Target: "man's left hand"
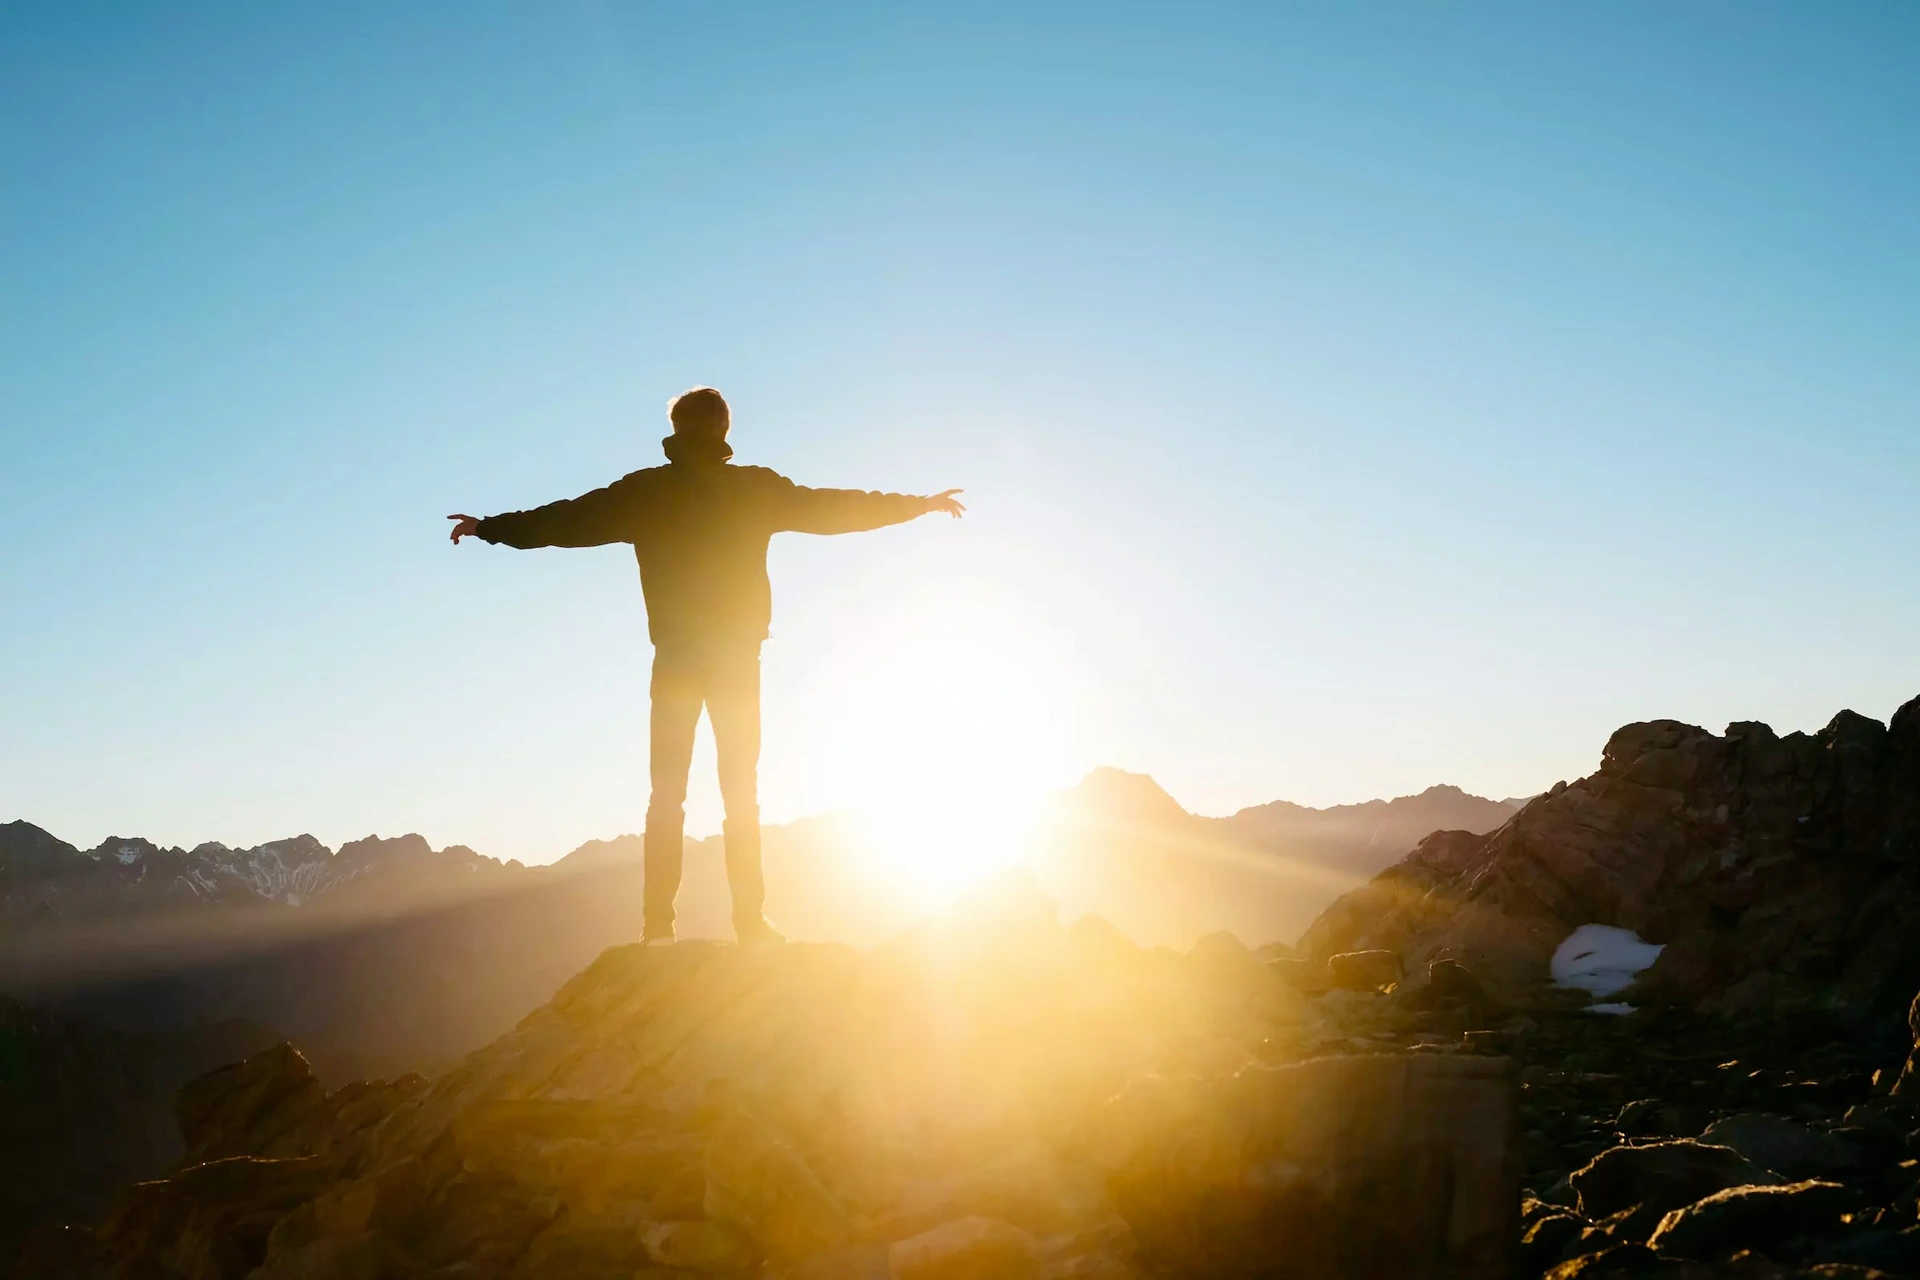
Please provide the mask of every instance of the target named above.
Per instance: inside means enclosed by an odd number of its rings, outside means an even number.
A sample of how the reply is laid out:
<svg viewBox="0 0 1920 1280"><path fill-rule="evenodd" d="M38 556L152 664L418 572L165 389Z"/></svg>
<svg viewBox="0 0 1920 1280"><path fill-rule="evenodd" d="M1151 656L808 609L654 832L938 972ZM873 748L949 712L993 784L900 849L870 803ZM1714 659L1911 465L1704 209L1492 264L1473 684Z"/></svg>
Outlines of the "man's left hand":
<svg viewBox="0 0 1920 1280"><path fill-rule="evenodd" d="M964 491L956 488L923 499L928 505L928 512L943 512L956 519L961 517L967 508L954 496Z"/></svg>

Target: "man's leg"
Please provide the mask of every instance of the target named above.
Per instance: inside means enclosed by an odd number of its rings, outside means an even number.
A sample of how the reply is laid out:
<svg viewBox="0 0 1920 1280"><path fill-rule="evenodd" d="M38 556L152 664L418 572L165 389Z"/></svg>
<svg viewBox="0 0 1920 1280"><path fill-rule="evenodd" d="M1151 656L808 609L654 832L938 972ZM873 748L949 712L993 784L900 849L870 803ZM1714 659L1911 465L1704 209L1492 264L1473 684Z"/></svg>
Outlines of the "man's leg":
<svg viewBox="0 0 1920 1280"><path fill-rule="evenodd" d="M681 880L684 845L684 805L695 735L703 699L698 664L683 656L656 650L650 689L650 795L644 839L645 931L652 936L670 936L675 916L674 903Z"/></svg>
<svg viewBox="0 0 1920 1280"><path fill-rule="evenodd" d="M759 653L757 644L751 648L713 655L707 705L715 739L720 788L725 809L724 836L725 855L736 930L762 931L763 887L760 822L757 800L757 768L761 742Z"/></svg>

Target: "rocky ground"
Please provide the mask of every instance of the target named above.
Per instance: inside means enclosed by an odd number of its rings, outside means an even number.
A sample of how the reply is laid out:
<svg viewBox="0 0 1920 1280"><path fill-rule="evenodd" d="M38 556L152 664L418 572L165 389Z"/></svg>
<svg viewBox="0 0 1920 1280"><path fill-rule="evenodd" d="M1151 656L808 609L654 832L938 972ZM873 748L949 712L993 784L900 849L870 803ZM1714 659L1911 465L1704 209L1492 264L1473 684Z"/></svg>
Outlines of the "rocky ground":
<svg viewBox="0 0 1920 1280"><path fill-rule="evenodd" d="M1467 1051L1506 1054L1518 1065L1525 1191L1515 1274L1523 1278L1634 1275L1734 1277L1920 1275L1920 1102L1898 1084L1913 1035L1901 1019L1843 1019L1801 1011L1778 1018L1730 1019L1668 1009L1614 1017L1585 1011L1586 994L1542 988L1513 1003L1415 1000L1409 992L1362 998L1336 991L1319 999L1338 1003L1350 1044L1306 1046L1312 1051L1350 1052L1363 1045L1451 1053L1456 1038Z"/></svg>
<svg viewBox="0 0 1920 1280"><path fill-rule="evenodd" d="M192 1151L170 1178L136 1187L95 1224L41 1232L11 1272L17 1278L545 1277L592 1280L705 1276L938 1280L948 1277L1410 1277L1919 1275L1920 1111L1894 1087L1912 1038L1907 1028L1811 1016L1737 1022L1670 1011L1613 1017L1583 1011L1584 994L1546 989L1496 1001L1459 965L1399 981L1393 956L1342 956L1329 966L1211 938L1186 955L1137 949L1093 918L1061 930L1042 904L1013 895L875 952L808 946L752 952L710 944L614 949L514 1031L431 1084L417 1077L326 1093L292 1050L275 1050L191 1083L178 1114Z"/></svg>
<svg viewBox="0 0 1920 1280"><path fill-rule="evenodd" d="M1457 1052L1386 1054L1340 1019L1383 998L1367 993L1304 995L1261 957L1222 937L1184 954L1136 947L1094 918L1063 929L1046 901L1014 887L874 951L803 945L754 950L703 943L612 949L512 1032L430 1084L417 1078L326 1093L291 1049L262 1054L188 1085L178 1114L192 1152L171 1177L135 1187L94 1224L42 1232L12 1269L14 1277L567 1277L573 1280L704 1275L851 1278L1231 1276L1508 1276L1519 1233L1519 1096L1510 1062Z"/></svg>

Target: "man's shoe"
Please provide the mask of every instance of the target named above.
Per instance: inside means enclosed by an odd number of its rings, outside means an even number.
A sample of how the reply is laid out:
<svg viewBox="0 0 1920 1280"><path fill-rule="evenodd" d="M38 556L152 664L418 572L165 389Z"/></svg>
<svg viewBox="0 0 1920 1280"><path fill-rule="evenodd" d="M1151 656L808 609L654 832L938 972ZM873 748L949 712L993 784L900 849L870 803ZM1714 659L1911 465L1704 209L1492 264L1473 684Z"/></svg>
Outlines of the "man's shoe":
<svg viewBox="0 0 1920 1280"><path fill-rule="evenodd" d="M676 940L674 930L670 925L665 927L648 927L643 930L642 945L652 947L673 945Z"/></svg>
<svg viewBox="0 0 1920 1280"><path fill-rule="evenodd" d="M763 915L750 920L736 923L736 935L739 944L743 946L762 946L787 943L786 937L776 930Z"/></svg>

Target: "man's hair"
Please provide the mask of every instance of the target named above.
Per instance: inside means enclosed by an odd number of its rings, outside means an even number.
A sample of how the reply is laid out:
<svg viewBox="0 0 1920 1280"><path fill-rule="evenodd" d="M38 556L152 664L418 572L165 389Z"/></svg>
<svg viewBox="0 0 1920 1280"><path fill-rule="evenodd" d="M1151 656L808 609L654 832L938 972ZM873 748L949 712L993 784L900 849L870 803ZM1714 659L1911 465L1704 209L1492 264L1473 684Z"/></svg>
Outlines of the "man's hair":
<svg viewBox="0 0 1920 1280"><path fill-rule="evenodd" d="M727 403L718 391L710 387L696 387L680 394L669 403L669 416L677 434L708 435L724 438L731 420Z"/></svg>

